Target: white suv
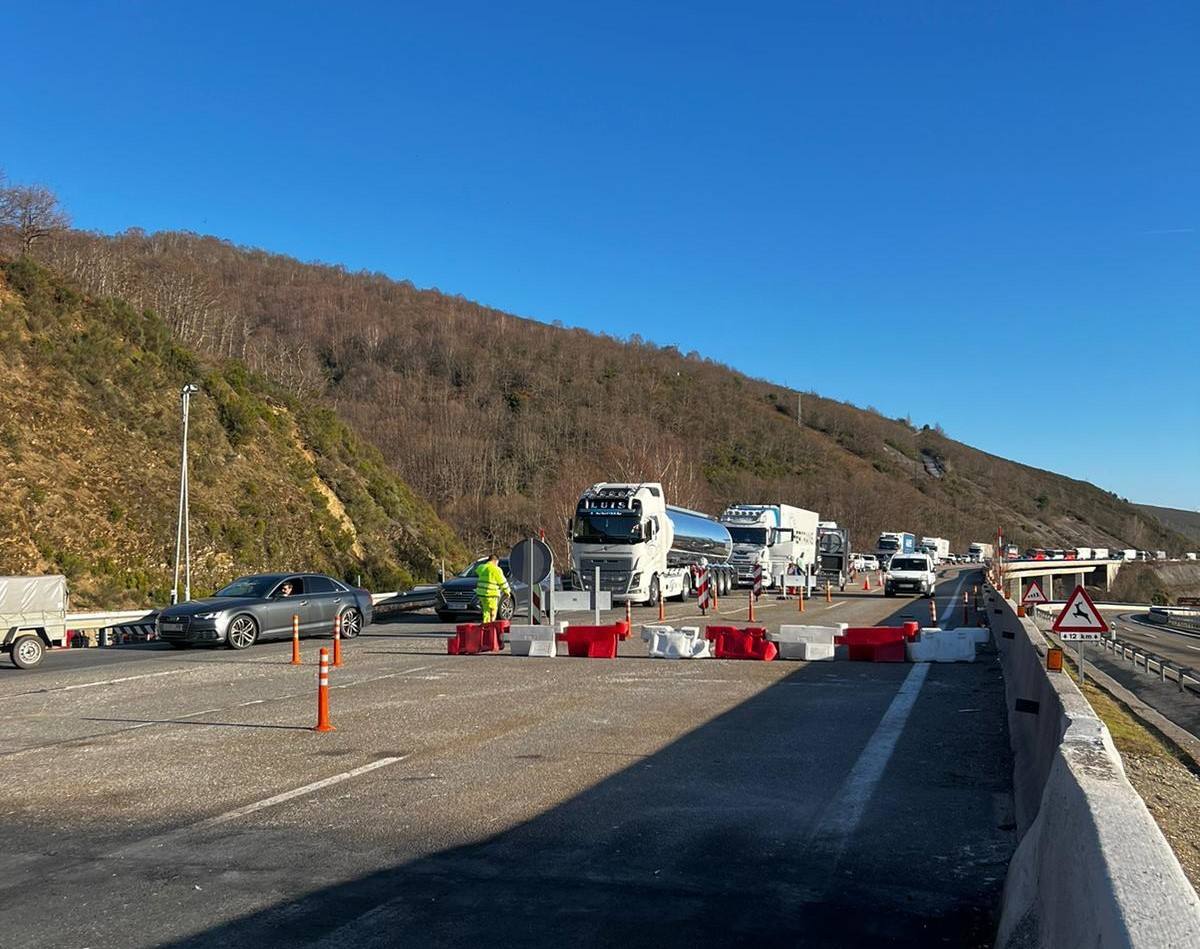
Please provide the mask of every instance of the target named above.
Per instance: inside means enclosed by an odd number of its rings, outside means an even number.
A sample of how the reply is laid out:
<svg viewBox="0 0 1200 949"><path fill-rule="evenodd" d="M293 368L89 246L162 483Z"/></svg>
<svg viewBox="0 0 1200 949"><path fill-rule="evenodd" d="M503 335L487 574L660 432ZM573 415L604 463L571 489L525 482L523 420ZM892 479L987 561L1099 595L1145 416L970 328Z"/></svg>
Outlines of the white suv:
<svg viewBox="0 0 1200 949"><path fill-rule="evenodd" d="M936 575L929 555L922 553L894 555L884 579L884 596L893 596L900 592L910 592L916 595L932 596L936 586Z"/></svg>

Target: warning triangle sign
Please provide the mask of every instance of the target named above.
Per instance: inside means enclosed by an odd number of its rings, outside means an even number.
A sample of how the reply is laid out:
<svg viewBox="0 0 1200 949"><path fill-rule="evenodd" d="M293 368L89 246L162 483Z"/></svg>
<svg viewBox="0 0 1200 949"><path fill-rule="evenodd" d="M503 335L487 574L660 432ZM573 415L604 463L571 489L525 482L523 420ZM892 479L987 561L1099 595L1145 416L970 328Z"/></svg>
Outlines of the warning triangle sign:
<svg viewBox="0 0 1200 949"><path fill-rule="evenodd" d="M1044 603L1048 601L1039 583L1036 579L1031 581L1030 585L1023 595L1021 603L1027 605Z"/></svg>
<svg viewBox="0 0 1200 949"><path fill-rule="evenodd" d="M1066 604L1052 626L1053 631L1060 634L1092 634L1097 637L1101 634L1108 631L1108 627L1090 597L1082 586L1077 586L1068 599Z"/></svg>

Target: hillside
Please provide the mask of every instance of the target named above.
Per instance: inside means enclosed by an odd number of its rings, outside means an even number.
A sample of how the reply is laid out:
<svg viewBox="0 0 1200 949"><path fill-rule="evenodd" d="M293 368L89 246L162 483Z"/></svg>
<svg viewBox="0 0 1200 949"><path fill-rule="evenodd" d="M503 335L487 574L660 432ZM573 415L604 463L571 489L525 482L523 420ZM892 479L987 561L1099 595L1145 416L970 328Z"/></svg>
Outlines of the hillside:
<svg viewBox="0 0 1200 949"><path fill-rule="evenodd" d="M950 537L956 549L992 537L1001 524L1016 543L1182 548L1184 539L1109 491L982 453L928 429L806 392L802 425L796 422L796 393L677 350L634 338L625 341L521 318L386 277L312 264L191 234L128 232L113 238L72 231L42 251L48 261L94 293L120 295L161 314L181 341L211 355L241 359L299 398L328 400L350 426L380 449L385 460L474 547L505 545L522 532L543 526L561 554L565 550L563 524L581 487L599 479L663 480L675 501L713 511L730 501L782 500L816 510L849 526L856 546L872 545L880 529L904 529Z"/></svg>
<svg viewBox="0 0 1200 949"><path fill-rule="evenodd" d="M313 569L386 589L434 575L439 558L461 559L463 552L451 530L385 466L377 450L361 442L333 413L291 397L235 362L202 359L178 343L162 320L118 301L89 299L33 263L0 264L0 513L0 573L65 572L71 580L74 606L162 603L168 598L173 557L179 461L179 390L185 382L199 381L204 391L191 402L193 591L207 592L239 573L264 569Z"/></svg>
<svg viewBox="0 0 1200 949"><path fill-rule="evenodd" d="M1143 504L1136 504L1138 509L1156 519L1166 527L1182 535L1190 540L1193 550L1200 545L1200 512L1177 509Z"/></svg>

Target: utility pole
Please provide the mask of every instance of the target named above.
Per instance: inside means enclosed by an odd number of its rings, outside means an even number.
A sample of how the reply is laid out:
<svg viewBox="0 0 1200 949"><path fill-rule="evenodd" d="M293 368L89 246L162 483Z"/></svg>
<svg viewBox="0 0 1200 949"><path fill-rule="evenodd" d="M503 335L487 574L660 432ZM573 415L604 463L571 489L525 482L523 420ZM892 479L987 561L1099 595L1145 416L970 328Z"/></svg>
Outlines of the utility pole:
<svg viewBox="0 0 1200 949"><path fill-rule="evenodd" d="M797 395L797 418L798 426L803 426L802 415L802 394L798 392Z"/></svg>
<svg viewBox="0 0 1200 949"><path fill-rule="evenodd" d="M199 392L199 385L192 383L184 385L180 394L181 401L182 433L180 482L173 583L171 597L171 604L179 603L178 594L181 552L184 562L184 600L190 600L190 540L189 507L188 454L188 441L190 398L192 394Z"/></svg>

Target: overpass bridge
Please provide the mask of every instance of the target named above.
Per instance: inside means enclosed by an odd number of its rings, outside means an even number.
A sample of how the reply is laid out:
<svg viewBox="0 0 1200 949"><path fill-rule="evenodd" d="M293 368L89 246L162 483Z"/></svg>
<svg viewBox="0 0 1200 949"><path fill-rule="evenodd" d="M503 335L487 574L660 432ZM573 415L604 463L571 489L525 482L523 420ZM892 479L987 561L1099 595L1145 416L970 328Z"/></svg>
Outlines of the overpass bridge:
<svg viewBox="0 0 1200 949"><path fill-rule="evenodd" d="M1073 587L1078 585L1097 587L1102 585L1108 592L1124 560L1109 558L1089 560L1018 560L997 562L1005 594L1018 603L1033 580L1037 580L1049 600L1064 599ZM1061 579L1056 595L1055 579Z"/></svg>

